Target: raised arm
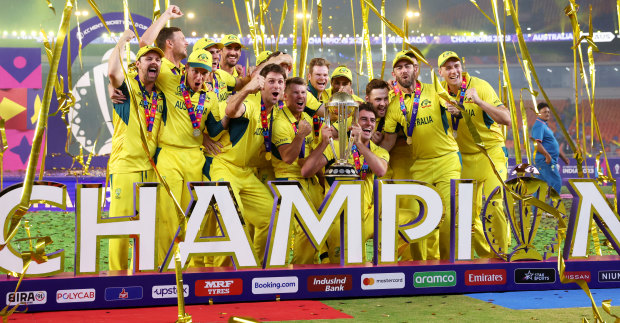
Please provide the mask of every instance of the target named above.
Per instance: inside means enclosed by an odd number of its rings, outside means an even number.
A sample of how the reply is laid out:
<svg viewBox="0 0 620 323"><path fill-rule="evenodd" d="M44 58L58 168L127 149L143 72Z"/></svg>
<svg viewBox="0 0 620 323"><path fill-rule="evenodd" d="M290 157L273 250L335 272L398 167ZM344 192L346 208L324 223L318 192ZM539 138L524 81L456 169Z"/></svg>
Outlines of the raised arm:
<svg viewBox="0 0 620 323"><path fill-rule="evenodd" d="M362 155L370 170L378 177L384 176L387 171L388 165L387 161L381 158L374 154L368 146L363 144L360 140L361 136L361 128L357 125L352 125L351 135L355 138L353 139L359 151Z"/></svg>
<svg viewBox="0 0 620 323"><path fill-rule="evenodd" d="M133 31L127 28L121 36L117 44L111 54L109 58L108 65L108 74L110 81L110 83L114 89L119 88L125 80L121 59L120 60L121 55L120 53L124 50L125 46L131 39L135 38L135 35Z"/></svg>
<svg viewBox="0 0 620 323"><path fill-rule="evenodd" d="M250 94L256 93L262 89L264 85L264 77L260 75L256 75L251 81L238 92L232 96L228 99L227 104L225 111L226 116L230 118L237 118L242 116L245 111L245 107L243 103L247 96Z"/></svg>
<svg viewBox="0 0 620 323"><path fill-rule="evenodd" d="M302 167L301 171L301 175L306 178L314 176L318 172L326 165L328 161L323 153L329 144L329 140L332 136L332 129L324 124L321 130L322 135L322 139L319 144L306 159Z"/></svg>
<svg viewBox="0 0 620 323"><path fill-rule="evenodd" d="M485 112L496 122L503 125L511 125L511 119L509 110L503 105L495 106L483 100L479 97L476 88L471 88L466 91L466 96L468 99L472 99L475 104L476 104Z"/></svg>
<svg viewBox="0 0 620 323"><path fill-rule="evenodd" d="M178 18L183 16L183 14L178 6L174 5L170 5L166 10L144 33L140 39L140 47L147 45L153 45L160 31L164 28L166 24L169 20Z"/></svg>
<svg viewBox="0 0 620 323"><path fill-rule="evenodd" d="M312 129L311 125L305 120L300 120L297 133L291 143L278 146L278 150L280 154L283 161L288 164L292 164L299 156L301 148L305 141L306 136L311 133Z"/></svg>
<svg viewBox="0 0 620 323"><path fill-rule="evenodd" d="M381 147L385 149L389 152L394 146L396 142L398 136L397 133L388 133L386 132L380 145Z"/></svg>

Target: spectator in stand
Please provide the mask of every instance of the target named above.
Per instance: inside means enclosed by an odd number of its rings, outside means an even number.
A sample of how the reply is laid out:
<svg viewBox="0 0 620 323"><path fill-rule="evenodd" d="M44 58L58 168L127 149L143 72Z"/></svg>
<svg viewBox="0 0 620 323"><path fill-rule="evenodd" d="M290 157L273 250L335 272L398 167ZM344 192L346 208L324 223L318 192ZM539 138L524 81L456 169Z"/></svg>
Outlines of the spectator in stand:
<svg viewBox="0 0 620 323"><path fill-rule="evenodd" d="M553 131L548 127L547 123L550 118L550 109L546 102L540 102L537 107L539 113L531 132L532 138L537 141L536 150L536 155L534 163L540 173L538 177L546 182L560 194L562 183L559 171L557 165L559 156L568 166L569 160L559 148L558 142L554 136Z"/></svg>

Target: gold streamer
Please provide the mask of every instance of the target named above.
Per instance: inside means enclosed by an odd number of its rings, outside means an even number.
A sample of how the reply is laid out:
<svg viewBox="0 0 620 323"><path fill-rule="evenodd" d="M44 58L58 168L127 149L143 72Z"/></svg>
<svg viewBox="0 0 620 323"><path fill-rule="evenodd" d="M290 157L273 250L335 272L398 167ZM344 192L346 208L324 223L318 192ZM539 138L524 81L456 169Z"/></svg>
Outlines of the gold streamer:
<svg viewBox="0 0 620 323"><path fill-rule="evenodd" d="M382 20L381 22L381 42L382 60L381 75L381 79L384 79L385 65L386 65L387 55L386 33L385 24ZM381 10L380 14L381 16L385 16L385 0L382 0L381 5Z"/></svg>
<svg viewBox="0 0 620 323"><path fill-rule="evenodd" d="M46 0L48 8L50 8L55 15L56 13L55 8L53 6L50 0Z"/></svg>
<svg viewBox="0 0 620 323"><path fill-rule="evenodd" d="M261 51L265 51L266 47L265 46L265 36L264 29L265 31L264 17L264 13L267 9L267 7L265 4L264 0L259 0L259 5L260 9L259 13L260 19L260 23L258 27L259 31L260 31L261 41ZM256 53L257 55L260 53Z"/></svg>
<svg viewBox="0 0 620 323"><path fill-rule="evenodd" d="M470 0L470 1L487 19L494 25L492 26L496 26L496 22L487 15L478 5L476 1L477 0Z"/></svg>
<svg viewBox="0 0 620 323"><path fill-rule="evenodd" d="M237 9L235 4L235 0L231 0L234 14L235 15L235 19L239 30L239 35L243 36L241 35L243 34L242 31L241 26L238 15Z"/></svg>
<svg viewBox="0 0 620 323"><path fill-rule="evenodd" d="M362 33L363 35L364 46L363 44L364 53L366 57L367 70L368 76L369 81L373 79L374 77L373 64L371 47L370 38L370 30L368 24L369 9L368 6L365 6L363 1L359 1L361 2L362 13L363 31ZM358 93L359 91L359 81L358 83Z"/></svg>
<svg viewBox="0 0 620 323"><path fill-rule="evenodd" d="M322 16L322 0L317 0L317 15L319 34L321 45L321 49L323 46L323 35ZM285 4L286 6L286 1Z"/></svg>
<svg viewBox="0 0 620 323"><path fill-rule="evenodd" d="M152 21L154 22L160 17L161 13L160 5L159 0L153 0L153 12ZM233 2L234 4L234 0L233 0ZM136 35L137 37L137 34Z"/></svg>
<svg viewBox="0 0 620 323"><path fill-rule="evenodd" d="M282 29L288 10L287 3L287 1L285 0L283 5L281 18L277 36L276 41L276 51L278 51L279 42Z"/></svg>
<svg viewBox="0 0 620 323"><path fill-rule="evenodd" d="M292 73L293 75L298 76L305 77L302 75L300 75L300 69L297 68L297 64L295 64L295 63L297 59L297 46L298 40L297 42L298 29L297 22L298 4L298 0L293 0L294 2L293 14L294 18L293 23L293 33L294 37L292 45L292 59L294 63L293 62Z"/></svg>
<svg viewBox="0 0 620 323"><path fill-rule="evenodd" d="M355 22L354 7L353 0L350 0L351 13L353 33L354 43L354 48L355 58L354 60L356 64L358 64L358 59L357 42L357 38L355 26ZM355 78L356 76L356 83L358 87L357 90L358 94L359 92L359 73L356 73ZM361 72L361 60L360 63L359 69ZM357 65L356 68L352 70L357 70Z"/></svg>
<svg viewBox="0 0 620 323"><path fill-rule="evenodd" d="M111 32L104 20L102 15L97 5L94 1L95 0L88 0L88 2L95 13L99 18L102 23L110 35L111 33Z"/></svg>
<svg viewBox="0 0 620 323"><path fill-rule="evenodd" d="M250 5L250 1L249 0L245 0L245 4L246 14L248 21L248 25L255 55L256 57L260 53L260 49L258 48L258 44L256 40L256 26L253 15L253 12Z"/></svg>
<svg viewBox="0 0 620 323"><path fill-rule="evenodd" d="M408 34L409 36L409 30L407 13L408 14L410 10L409 4L409 0L407 0L406 3L405 16L403 19L403 25L404 37L405 39L409 39ZM402 45L402 49L400 50L405 50L406 48L406 46L404 42Z"/></svg>
<svg viewBox="0 0 620 323"><path fill-rule="evenodd" d="M620 316L613 314L611 310L611 299L607 300L602 301L602 307L605 312L611 316L612 316L616 319L615 320L614 322L616 323L620 322Z"/></svg>

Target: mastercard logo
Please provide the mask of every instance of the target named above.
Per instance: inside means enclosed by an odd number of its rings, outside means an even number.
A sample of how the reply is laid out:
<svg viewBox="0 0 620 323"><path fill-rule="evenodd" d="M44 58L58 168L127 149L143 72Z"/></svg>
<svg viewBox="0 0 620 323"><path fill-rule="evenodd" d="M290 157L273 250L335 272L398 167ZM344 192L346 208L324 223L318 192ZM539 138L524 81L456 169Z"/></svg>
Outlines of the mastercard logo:
<svg viewBox="0 0 620 323"><path fill-rule="evenodd" d="M365 286L369 286L374 284L375 282L374 278L364 278L363 281L363 283Z"/></svg>

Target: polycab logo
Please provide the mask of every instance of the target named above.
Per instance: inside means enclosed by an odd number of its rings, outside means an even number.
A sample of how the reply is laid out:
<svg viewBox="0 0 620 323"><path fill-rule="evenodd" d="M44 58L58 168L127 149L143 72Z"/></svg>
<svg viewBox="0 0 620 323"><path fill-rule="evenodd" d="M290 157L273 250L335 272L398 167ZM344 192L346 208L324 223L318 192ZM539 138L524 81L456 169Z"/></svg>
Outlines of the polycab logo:
<svg viewBox="0 0 620 323"><path fill-rule="evenodd" d="M361 288L364 290L396 289L405 288L405 274L401 272L399 273L386 273L364 274L361 277Z"/></svg>
<svg viewBox="0 0 620 323"><path fill-rule="evenodd" d="M177 285L159 285L152 287L152 299L173 298L177 298ZM189 285L183 284L183 293L184 297L189 297Z"/></svg>
<svg viewBox="0 0 620 323"><path fill-rule="evenodd" d="M526 284L549 283L554 283L556 279L556 270L553 268L529 268L524 269L515 269L515 283L520 284Z"/></svg>
<svg viewBox="0 0 620 323"><path fill-rule="evenodd" d="M110 287L105 289L105 301L130 300L138 300L143 298L143 290L141 286L130 286L126 287Z"/></svg>
<svg viewBox="0 0 620 323"><path fill-rule="evenodd" d="M506 270L502 269L493 269L489 270L469 270L465 271L465 286L491 285L502 285L506 284L507 279L507 275Z"/></svg>
<svg viewBox="0 0 620 323"><path fill-rule="evenodd" d="M455 271L438 271L436 272L418 272L414 273L413 280L413 284L415 288L445 287L451 287L456 285L457 278Z"/></svg>
<svg viewBox="0 0 620 323"><path fill-rule="evenodd" d="M30 305L45 304L47 300L47 291L22 291L20 292L11 292L6 294L6 304L11 306L19 304L24 305Z"/></svg>
<svg viewBox="0 0 620 323"><path fill-rule="evenodd" d="M252 294L269 294L292 293L296 293L298 290L298 276L287 276L285 277L261 277L252 279Z"/></svg>
<svg viewBox="0 0 620 323"><path fill-rule="evenodd" d="M566 271L564 272L565 278L573 280L584 280L589 283L591 280L591 273L588 271Z"/></svg>
<svg viewBox="0 0 620 323"><path fill-rule="evenodd" d="M322 292L343 291L352 289L352 275L321 275L319 276L309 276L307 281L308 291L311 292Z"/></svg>
<svg viewBox="0 0 620 323"><path fill-rule="evenodd" d="M58 290L56 294L56 303L72 303L91 302L95 301L96 293L94 287L89 289L80 289L62 290Z"/></svg>
<svg viewBox="0 0 620 323"><path fill-rule="evenodd" d="M220 279L216 280L197 280L195 283L195 296L214 296L237 295L241 295L243 291L243 283L242 279Z"/></svg>

